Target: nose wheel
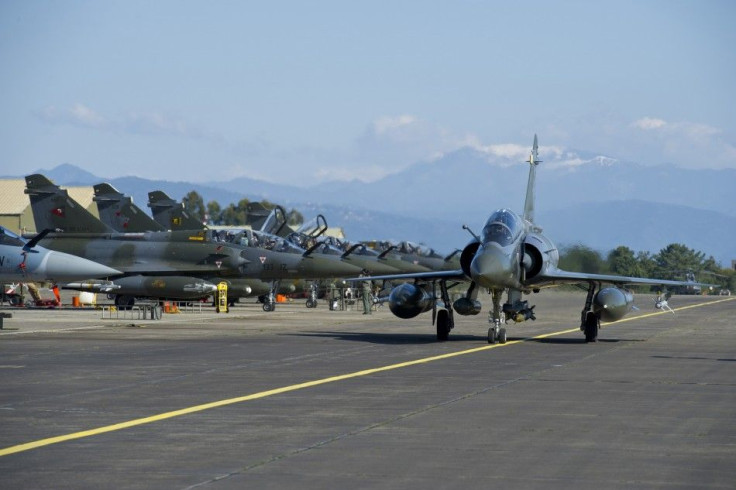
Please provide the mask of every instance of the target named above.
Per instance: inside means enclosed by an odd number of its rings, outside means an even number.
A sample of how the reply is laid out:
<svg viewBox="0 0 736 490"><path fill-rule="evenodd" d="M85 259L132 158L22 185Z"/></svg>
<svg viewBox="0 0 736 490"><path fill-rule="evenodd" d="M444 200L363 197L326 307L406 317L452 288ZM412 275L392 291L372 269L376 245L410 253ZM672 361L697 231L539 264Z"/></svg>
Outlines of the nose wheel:
<svg viewBox="0 0 736 490"><path fill-rule="evenodd" d="M500 303L503 290L495 289L492 291L493 309L489 317L489 321L492 325L488 330L488 344L494 344L498 343L505 344L506 342L506 328L501 326L501 314L502 312Z"/></svg>
<svg viewBox="0 0 736 490"><path fill-rule="evenodd" d="M491 344L497 344L495 343L505 344L507 340L506 328L500 326L500 321L493 326L488 329L488 343Z"/></svg>

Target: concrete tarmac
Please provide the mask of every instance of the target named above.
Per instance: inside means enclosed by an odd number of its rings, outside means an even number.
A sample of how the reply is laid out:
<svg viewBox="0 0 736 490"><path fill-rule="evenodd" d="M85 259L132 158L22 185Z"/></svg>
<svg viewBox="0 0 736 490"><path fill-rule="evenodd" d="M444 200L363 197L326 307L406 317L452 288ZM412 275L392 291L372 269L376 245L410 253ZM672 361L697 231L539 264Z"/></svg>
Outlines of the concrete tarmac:
<svg viewBox="0 0 736 490"><path fill-rule="evenodd" d="M16 310L0 332L0 487L17 489L106 488L257 488L261 489L388 488L735 488L736 468L736 298L675 296L669 301L677 314L656 312L651 295L636 295L639 312L601 330L598 343L586 344L577 327L585 293L546 291L530 297L539 320L508 327L509 342L501 347L486 344L488 298L482 299L486 311L475 317L459 317L448 342L437 343L429 314L407 321L393 317L385 306L369 316L353 311L329 311L323 301L317 309L306 309L302 299L266 314L255 304L238 305L225 315L204 307L202 313L165 314L162 320L102 319L99 310Z"/></svg>

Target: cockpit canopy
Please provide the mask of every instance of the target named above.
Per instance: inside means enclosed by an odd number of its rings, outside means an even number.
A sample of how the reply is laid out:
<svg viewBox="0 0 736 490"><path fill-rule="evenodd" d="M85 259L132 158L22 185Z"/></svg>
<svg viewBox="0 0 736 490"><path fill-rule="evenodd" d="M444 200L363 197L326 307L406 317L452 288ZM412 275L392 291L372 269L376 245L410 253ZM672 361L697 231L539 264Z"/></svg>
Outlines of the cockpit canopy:
<svg viewBox="0 0 736 490"><path fill-rule="evenodd" d="M246 229L242 230L212 230L211 241L220 241L232 243L248 247L255 247L274 251L298 254L302 254L305 250L294 244L278 236L255 230Z"/></svg>
<svg viewBox="0 0 736 490"><path fill-rule="evenodd" d="M26 242L17 235L9 230L8 230L0 226L0 244L5 245L20 246L24 246Z"/></svg>
<svg viewBox="0 0 736 490"><path fill-rule="evenodd" d="M423 244L414 243L414 242L405 241L398 244L398 248L399 252L409 254L417 255L422 257L433 258L443 258L433 249Z"/></svg>
<svg viewBox="0 0 736 490"><path fill-rule="evenodd" d="M483 243L494 242L504 247L514 242L519 236L523 230L521 219L513 212L507 209L502 209L493 213L489 218L484 226L481 239Z"/></svg>

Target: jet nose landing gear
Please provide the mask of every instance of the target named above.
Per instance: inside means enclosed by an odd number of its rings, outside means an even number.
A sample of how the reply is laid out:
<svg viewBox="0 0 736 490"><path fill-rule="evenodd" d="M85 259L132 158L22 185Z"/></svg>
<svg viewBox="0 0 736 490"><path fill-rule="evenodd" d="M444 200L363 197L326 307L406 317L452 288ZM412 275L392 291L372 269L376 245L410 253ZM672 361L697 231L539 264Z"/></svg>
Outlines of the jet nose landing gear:
<svg viewBox="0 0 736 490"><path fill-rule="evenodd" d="M500 326L500 322L498 322L488 329L488 343L491 344L497 344L495 343L505 344L507 340L506 328Z"/></svg>
<svg viewBox="0 0 736 490"><path fill-rule="evenodd" d="M506 342L506 328L501 326L501 316L502 312L501 305L501 297L504 290L492 289L493 308L490 314L489 321L492 325L488 330L488 344L494 344L498 343L505 344Z"/></svg>

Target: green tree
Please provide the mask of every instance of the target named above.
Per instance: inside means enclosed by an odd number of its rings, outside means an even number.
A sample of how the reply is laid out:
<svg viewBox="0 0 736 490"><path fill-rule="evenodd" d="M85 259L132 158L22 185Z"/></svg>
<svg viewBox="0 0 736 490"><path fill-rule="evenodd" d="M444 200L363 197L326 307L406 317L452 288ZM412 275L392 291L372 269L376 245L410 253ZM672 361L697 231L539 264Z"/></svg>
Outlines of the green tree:
<svg viewBox="0 0 736 490"><path fill-rule="evenodd" d="M636 257L633 250L625 246L620 246L608 253L607 260L608 270L613 274L636 277L644 277L645 272Z"/></svg>
<svg viewBox="0 0 736 490"><path fill-rule="evenodd" d="M222 218L221 217L222 224L232 226L241 226L246 224L247 208L249 200L244 198L239 201L237 205L231 203L221 214Z"/></svg>
<svg viewBox="0 0 736 490"><path fill-rule="evenodd" d="M207 214L209 218L209 222L213 224L221 224L222 215L222 210L220 204L216 201L212 200L207 203Z"/></svg>
<svg viewBox="0 0 736 490"><path fill-rule="evenodd" d="M653 258L649 252L641 251L637 253L636 259L640 268L642 272L642 277L653 277L653 273L655 269L655 262Z"/></svg>
<svg viewBox="0 0 736 490"><path fill-rule="evenodd" d="M682 280L682 276L687 272L691 271L696 273L703 270L705 266L704 253L693 250L682 244L673 243L664 248L657 254L653 257L654 261L654 272L656 276L663 279Z"/></svg>
<svg viewBox="0 0 736 490"><path fill-rule="evenodd" d="M203 222L206 211L203 199L200 194L193 190L192 189L182 200L185 211L191 216L201 222Z"/></svg>
<svg viewBox="0 0 736 490"><path fill-rule="evenodd" d="M578 244L573 246L565 247L561 250L561 254L559 263L559 267L565 270L590 273L601 273L605 271L605 263L602 258L600 253L586 246Z"/></svg>

